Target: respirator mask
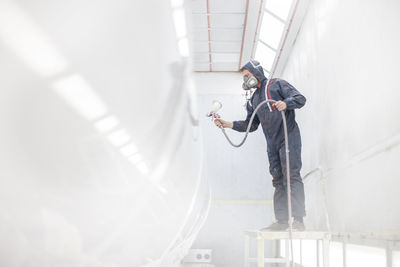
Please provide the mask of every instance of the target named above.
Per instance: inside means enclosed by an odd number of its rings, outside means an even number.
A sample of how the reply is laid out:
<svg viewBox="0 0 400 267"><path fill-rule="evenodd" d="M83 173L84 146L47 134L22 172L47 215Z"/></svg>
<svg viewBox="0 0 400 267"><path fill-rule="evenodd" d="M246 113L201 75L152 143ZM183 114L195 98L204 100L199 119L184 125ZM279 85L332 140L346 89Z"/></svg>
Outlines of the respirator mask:
<svg viewBox="0 0 400 267"><path fill-rule="evenodd" d="M244 76L243 79L244 81L242 85L242 88L247 91L248 90L252 89L253 88L258 85L258 80L254 77L250 77Z"/></svg>

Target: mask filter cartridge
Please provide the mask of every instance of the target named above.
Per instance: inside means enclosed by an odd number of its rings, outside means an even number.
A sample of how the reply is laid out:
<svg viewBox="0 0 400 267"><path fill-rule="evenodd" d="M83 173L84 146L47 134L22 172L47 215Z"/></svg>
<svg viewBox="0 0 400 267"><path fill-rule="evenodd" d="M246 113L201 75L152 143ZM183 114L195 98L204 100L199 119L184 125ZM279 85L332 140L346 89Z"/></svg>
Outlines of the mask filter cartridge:
<svg viewBox="0 0 400 267"><path fill-rule="evenodd" d="M258 84L258 80L254 77L249 77L245 76L243 77L244 81L242 85L242 88L245 90L249 90L253 88Z"/></svg>

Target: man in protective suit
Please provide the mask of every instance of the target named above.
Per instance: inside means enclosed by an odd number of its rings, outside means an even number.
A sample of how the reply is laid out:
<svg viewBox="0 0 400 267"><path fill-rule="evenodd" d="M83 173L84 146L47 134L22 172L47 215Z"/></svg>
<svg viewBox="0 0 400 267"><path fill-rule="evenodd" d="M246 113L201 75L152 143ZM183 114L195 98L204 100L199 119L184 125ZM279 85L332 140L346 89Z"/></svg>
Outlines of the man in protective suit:
<svg viewBox="0 0 400 267"><path fill-rule="evenodd" d="M294 230L301 231L306 230L302 219L305 215L305 204L304 187L300 172L302 164L301 159L301 138L299 128L295 120L295 109L303 107L307 99L290 84L284 80L280 79L273 79L269 84L262 67L258 61L252 60L244 65L240 70L244 79L243 88L246 90L252 88L256 88L255 92L247 103L246 107L247 111L247 116L245 120L229 122L219 118L214 121L218 127L229 128L241 132L246 131L253 113L258 104L265 100L265 97L278 101L270 106L272 113L266 103L258 110L250 128L250 132L255 131L261 123L267 143L268 156L270 165L269 169L273 178L272 182L275 189L273 198L274 200L274 211L277 221L262 230L273 231L283 231L288 229L288 215L287 192L286 163L284 132L282 115L280 111L284 110L286 118L287 124L289 143L289 148L292 214L294 218L292 226Z"/></svg>

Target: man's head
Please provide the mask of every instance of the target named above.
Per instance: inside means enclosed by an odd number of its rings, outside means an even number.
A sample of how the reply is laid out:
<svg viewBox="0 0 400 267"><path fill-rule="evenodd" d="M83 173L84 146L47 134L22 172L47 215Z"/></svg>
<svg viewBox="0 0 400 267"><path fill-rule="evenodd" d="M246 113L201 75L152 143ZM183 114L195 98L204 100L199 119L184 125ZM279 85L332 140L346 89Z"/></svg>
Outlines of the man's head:
<svg viewBox="0 0 400 267"><path fill-rule="evenodd" d="M240 70L243 76L243 83L242 88L245 90L249 90L253 88L260 87L261 84L255 76L248 70L244 68L243 68Z"/></svg>
<svg viewBox="0 0 400 267"><path fill-rule="evenodd" d="M252 77L255 77L258 81L259 83L255 86L257 87L261 86L261 84L266 78L262 67L258 61L254 60L251 60L243 66L240 70L241 74L242 73L244 80L249 79Z"/></svg>

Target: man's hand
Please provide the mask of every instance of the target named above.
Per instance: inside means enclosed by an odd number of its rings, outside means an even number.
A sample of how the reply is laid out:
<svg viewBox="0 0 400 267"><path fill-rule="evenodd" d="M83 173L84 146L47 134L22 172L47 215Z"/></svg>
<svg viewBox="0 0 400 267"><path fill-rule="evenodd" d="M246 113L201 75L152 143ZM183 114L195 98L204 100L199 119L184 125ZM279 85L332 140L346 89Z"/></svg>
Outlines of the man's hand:
<svg viewBox="0 0 400 267"><path fill-rule="evenodd" d="M233 128L233 122L229 122L221 119L219 118L218 118L214 120L214 122L217 127L224 128Z"/></svg>
<svg viewBox="0 0 400 267"><path fill-rule="evenodd" d="M282 111L286 109L287 108L287 104L283 101L278 101L273 104L279 111Z"/></svg>

